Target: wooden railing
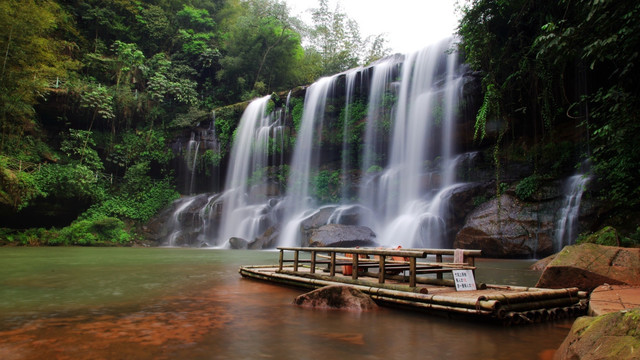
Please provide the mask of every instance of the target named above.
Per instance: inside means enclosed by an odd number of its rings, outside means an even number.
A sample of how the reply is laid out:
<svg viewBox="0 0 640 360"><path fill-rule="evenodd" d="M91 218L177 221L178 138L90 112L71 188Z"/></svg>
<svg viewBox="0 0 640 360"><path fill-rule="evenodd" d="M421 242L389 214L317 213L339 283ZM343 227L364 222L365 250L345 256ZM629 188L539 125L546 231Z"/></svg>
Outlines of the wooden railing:
<svg viewBox="0 0 640 360"><path fill-rule="evenodd" d="M356 248L310 247L278 247L280 252L279 263L279 271L283 271L284 263L293 263L293 271L298 272L300 265L308 263L310 273L315 273L317 265L327 265L330 276L336 276L336 266L351 267L351 276L353 280L358 279L359 273L371 269L378 269L378 283L385 283L387 271L409 271L409 286L416 286L416 274L436 274L438 279L442 279L443 273L458 269L468 269L475 270L475 257L482 255L480 250L444 249L390 249ZM444 255L463 257L462 261L446 263L442 261ZM418 262L417 259L425 259L430 255L435 255L436 262ZM293 259L285 259L285 251L293 251ZM301 258L299 253L310 253L309 258Z"/></svg>

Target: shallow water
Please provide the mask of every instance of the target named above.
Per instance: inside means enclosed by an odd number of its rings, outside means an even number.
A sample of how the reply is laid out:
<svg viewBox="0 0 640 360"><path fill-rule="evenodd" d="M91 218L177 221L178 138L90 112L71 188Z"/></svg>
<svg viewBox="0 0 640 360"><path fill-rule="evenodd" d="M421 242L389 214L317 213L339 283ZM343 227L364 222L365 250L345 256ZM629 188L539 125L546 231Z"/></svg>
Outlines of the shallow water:
<svg viewBox="0 0 640 360"><path fill-rule="evenodd" d="M343 359L549 359L568 332L571 321L510 327L440 317L388 308L362 313L302 309L292 304L294 297L306 291L242 278L238 273L239 265L277 263L277 252L152 248L0 248L3 265L0 269L0 359L9 359ZM533 286L540 273L526 270L531 261L485 261L478 261L477 279L483 282Z"/></svg>

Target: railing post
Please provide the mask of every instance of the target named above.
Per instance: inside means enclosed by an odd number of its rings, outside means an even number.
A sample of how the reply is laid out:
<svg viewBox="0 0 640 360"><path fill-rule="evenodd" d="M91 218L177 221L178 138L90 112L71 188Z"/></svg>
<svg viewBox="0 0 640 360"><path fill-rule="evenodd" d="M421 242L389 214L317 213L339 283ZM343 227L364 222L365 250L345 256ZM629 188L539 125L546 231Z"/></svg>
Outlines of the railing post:
<svg viewBox="0 0 640 360"><path fill-rule="evenodd" d="M330 276L335 276L335 272L336 264L335 266L336 258L336 253L335 251L331 251L330 256Z"/></svg>
<svg viewBox="0 0 640 360"><path fill-rule="evenodd" d="M284 254L283 256L284 250L282 249L280 249L279 260L279 271L281 271L283 270Z"/></svg>
<svg viewBox="0 0 640 360"><path fill-rule="evenodd" d="M409 259L410 271L409 278L409 286L411 287L415 287L416 285L416 257L412 256Z"/></svg>
<svg viewBox="0 0 640 360"><path fill-rule="evenodd" d="M359 262L358 258L358 254L351 254L353 255L352 262L352 268L353 266L352 273L352 279L356 280L358 277L358 262Z"/></svg>
<svg viewBox="0 0 640 360"><path fill-rule="evenodd" d="M384 255L379 255L379 278L378 280L380 284L385 283L385 276L386 270L385 272L386 256Z"/></svg>
<svg viewBox="0 0 640 360"><path fill-rule="evenodd" d="M442 263L442 256L441 254L437 254L436 257L436 262ZM440 272L439 271L436 275L436 278L439 279L443 279L443 274Z"/></svg>
<svg viewBox="0 0 640 360"><path fill-rule="evenodd" d="M311 251L310 269L310 273L315 273L316 256L316 252L315 251Z"/></svg>
<svg viewBox="0 0 640 360"><path fill-rule="evenodd" d="M294 250L294 267L293 271L296 272L298 271L299 253L299 250Z"/></svg>

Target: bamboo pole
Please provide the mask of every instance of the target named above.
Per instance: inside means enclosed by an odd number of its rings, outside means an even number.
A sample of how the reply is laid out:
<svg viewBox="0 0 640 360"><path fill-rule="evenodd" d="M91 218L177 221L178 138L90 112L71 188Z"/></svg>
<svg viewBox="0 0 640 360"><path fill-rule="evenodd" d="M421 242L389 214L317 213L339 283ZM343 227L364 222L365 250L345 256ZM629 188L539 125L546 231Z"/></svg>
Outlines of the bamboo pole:
<svg viewBox="0 0 640 360"><path fill-rule="evenodd" d="M416 282L419 284L425 284L450 287L455 287L455 282L450 279L443 279L424 277L416 277ZM386 278L391 280L402 281L406 281L406 276L402 275L397 275L385 274ZM487 284L480 282L476 282L476 289L481 290L487 289ZM374 272L370 272L371 276L379 275Z"/></svg>
<svg viewBox="0 0 640 360"><path fill-rule="evenodd" d="M517 304L509 303L501 303L501 305L505 310L512 311L524 311L536 309L544 309L570 306L576 304L576 300L575 302L574 299L566 298L559 298L555 299L551 299L535 301L527 302L515 303Z"/></svg>
<svg viewBox="0 0 640 360"><path fill-rule="evenodd" d="M380 288L397 291L417 293L426 294L428 293L428 289L424 287L410 287L405 285L385 284L378 284L369 282L365 280L344 278L338 280L329 276L317 274L303 273L297 273L288 271L284 271L283 274L299 276L309 279L316 279L325 281L329 281L335 283L342 283L350 285L355 285L364 286L370 288Z"/></svg>
<svg viewBox="0 0 640 360"><path fill-rule="evenodd" d="M464 308L453 306L436 304L432 303L420 303L414 302L407 300L401 299L385 296L376 295L372 295L371 298L377 301L382 301L387 303L391 303L413 307L431 310L450 312L453 312L468 315L481 315L489 317L494 317L494 312L490 310Z"/></svg>
<svg viewBox="0 0 640 360"><path fill-rule="evenodd" d="M537 301L562 298L571 299L575 302L579 301L580 297L578 296L579 288L568 288L566 289L548 289L537 291L533 291L510 293L502 293L490 295L482 295L480 299L485 300L494 299L503 301L503 302L512 304L517 303Z"/></svg>

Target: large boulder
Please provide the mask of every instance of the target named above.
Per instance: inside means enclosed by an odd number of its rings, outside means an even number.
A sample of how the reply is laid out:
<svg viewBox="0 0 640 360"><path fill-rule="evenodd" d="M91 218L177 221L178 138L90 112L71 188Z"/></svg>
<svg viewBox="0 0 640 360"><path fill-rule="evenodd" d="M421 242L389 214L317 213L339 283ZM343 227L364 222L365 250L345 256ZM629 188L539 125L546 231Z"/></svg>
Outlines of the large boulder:
<svg viewBox="0 0 640 360"><path fill-rule="evenodd" d="M309 238L310 245L317 246L351 247L354 246L374 246L375 244L374 240L376 236L374 232L369 228L364 226L335 224L327 224L315 229L313 229Z"/></svg>
<svg viewBox="0 0 640 360"><path fill-rule="evenodd" d="M343 310L362 311L373 310L378 307L373 300L367 295L359 290L349 286L338 285L327 286L296 297L294 303L301 306L322 309L332 309Z"/></svg>
<svg viewBox="0 0 640 360"><path fill-rule="evenodd" d="M640 359L640 307L595 317L579 317L574 323L569 334L554 355L555 360L607 359L625 360Z"/></svg>
<svg viewBox="0 0 640 360"><path fill-rule="evenodd" d="M495 198L480 205L468 215L464 226L458 233L453 244L455 248L481 249L484 257L532 257L551 254L553 250L554 213L550 211L541 211L540 206L532 206L509 194L504 194L498 198Z"/></svg>
<svg viewBox="0 0 640 360"><path fill-rule="evenodd" d="M300 226L301 244L306 245L310 243L310 238L312 231L328 223L329 219L337 208L336 206L326 206L316 210L301 221Z"/></svg>
<svg viewBox="0 0 640 360"><path fill-rule="evenodd" d="M605 283L612 285L640 285L640 248L625 248L584 243L586 244L567 246L550 261L544 270L536 287L551 288L577 287L587 292Z"/></svg>
<svg viewBox="0 0 640 360"><path fill-rule="evenodd" d="M242 238L236 237L231 237L229 240L229 245L231 249L247 249L249 242L246 240Z"/></svg>
<svg viewBox="0 0 640 360"><path fill-rule="evenodd" d="M248 249L258 250L262 249L266 249L275 248L277 240L280 234L279 230L273 226L268 228L259 236L252 242L247 245Z"/></svg>

